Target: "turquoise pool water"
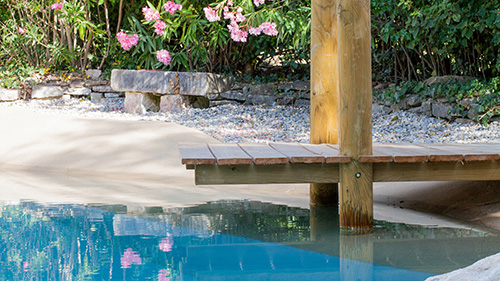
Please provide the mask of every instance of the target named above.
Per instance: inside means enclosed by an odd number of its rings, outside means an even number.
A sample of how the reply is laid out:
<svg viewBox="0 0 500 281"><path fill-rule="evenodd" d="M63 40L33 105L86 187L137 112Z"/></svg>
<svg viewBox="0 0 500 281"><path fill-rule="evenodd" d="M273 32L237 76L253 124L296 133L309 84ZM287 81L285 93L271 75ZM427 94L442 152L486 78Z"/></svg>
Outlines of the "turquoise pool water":
<svg viewBox="0 0 500 281"><path fill-rule="evenodd" d="M400 224L377 222L373 234L353 235L339 232L336 211L327 208L307 210L258 202L240 201L219 201L191 207L166 210L154 207L131 210L122 205L55 205L32 202L23 202L16 204L0 204L0 280L249 280L424 280L429 276L466 266L479 259L500 251L500 240L497 236L470 230L429 228Z"/></svg>

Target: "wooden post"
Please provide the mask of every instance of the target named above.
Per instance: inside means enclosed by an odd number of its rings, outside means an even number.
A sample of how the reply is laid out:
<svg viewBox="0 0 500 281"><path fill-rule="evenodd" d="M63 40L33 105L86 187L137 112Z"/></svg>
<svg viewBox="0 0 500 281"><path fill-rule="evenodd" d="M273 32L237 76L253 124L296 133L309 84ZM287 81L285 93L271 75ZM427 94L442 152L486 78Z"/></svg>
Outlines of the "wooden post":
<svg viewBox="0 0 500 281"><path fill-rule="evenodd" d="M349 156L353 159L350 163L340 164L339 192L340 224L341 228L354 229L373 228L373 187L372 164L357 162L358 155L372 155L372 96L370 10L370 0L339 0L338 11L338 47L339 55L340 129L339 140L340 154Z"/></svg>
<svg viewBox="0 0 500 281"><path fill-rule="evenodd" d="M328 143L333 144L338 144L338 74L337 51L337 0L313 0L311 4L311 79L310 142L313 144ZM317 183L310 185L310 204L315 205L331 206L338 204L338 184L334 183Z"/></svg>

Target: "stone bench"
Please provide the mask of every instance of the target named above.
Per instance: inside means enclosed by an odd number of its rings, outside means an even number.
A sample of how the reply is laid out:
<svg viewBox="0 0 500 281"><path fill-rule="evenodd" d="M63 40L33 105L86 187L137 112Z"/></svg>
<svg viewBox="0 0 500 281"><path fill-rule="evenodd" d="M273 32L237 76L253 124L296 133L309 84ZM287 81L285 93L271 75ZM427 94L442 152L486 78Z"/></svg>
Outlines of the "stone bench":
<svg viewBox="0 0 500 281"><path fill-rule="evenodd" d="M125 97L124 108L126 112L143 114L148 111L173 112L181 111L183 104L191 104L197 107L208 107L208 101L211 95L218 95L223 92L230 90L234 82L233 79L210 73L197 72L148 71L113 69L111 76L111 86L113 90L125 92Z"/></svg>

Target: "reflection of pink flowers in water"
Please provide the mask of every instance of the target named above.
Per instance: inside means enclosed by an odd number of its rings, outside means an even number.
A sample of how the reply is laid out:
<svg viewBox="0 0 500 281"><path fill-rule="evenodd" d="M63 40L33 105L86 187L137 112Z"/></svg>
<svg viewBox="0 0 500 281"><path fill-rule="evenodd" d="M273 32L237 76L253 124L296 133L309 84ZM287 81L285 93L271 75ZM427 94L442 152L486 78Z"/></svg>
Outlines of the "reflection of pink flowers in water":
<svg viewBox="0 0 500 281"><path fill-rule="evenodd" d="M173 241L172 237L166 237L160 241L159 246L161 251L168 252L172 251Z"/></svg>
<svg viewBox="0 0 500 281"><path fill-rule="evenodd" d="M142 259L139 254L138 254L130 248L127 248L121 258L121 268L130 268L131 264L140 265L142 264Z"/></svg>
<svg viewBox="0 0 500 281"><path fill-rule="evenodd" d="M170 281L169 274L167 270L160 270L158 274L158 281Z"/></svg>
<svg viewBox="0 0 500 281"><path fill-rule="evenodd" d="M24 261L22 267L23 265L23 271L26 272L29 270L29 265L27 261Z"/></svg>

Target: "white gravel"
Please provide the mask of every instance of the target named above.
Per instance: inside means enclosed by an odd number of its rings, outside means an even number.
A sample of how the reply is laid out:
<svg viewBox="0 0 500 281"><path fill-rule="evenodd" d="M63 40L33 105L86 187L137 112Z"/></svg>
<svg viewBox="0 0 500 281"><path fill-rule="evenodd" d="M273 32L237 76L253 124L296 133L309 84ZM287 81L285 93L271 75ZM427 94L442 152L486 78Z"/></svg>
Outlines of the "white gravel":
<svg viewBox="0 0 500 281"><path fill-rule="evenodd" d="M0 103L0 106L11 106L27 108L39 112L55 114L63 114L93 118L102 118L126 120L165 122L172 122L200 130L224 142L309 142L309 107L273 106L242 106L228 105L204 109L186 108L182 113L157 113L149 112L143 115L134 115L123 112L123 98L105 99L95 103L88 100L74 98L67 100L60 99L54 100L37 100ZM463 143L500 142L500 125L497 121L490 123L487 127L477 124L461 124L415 114L403 111L386 115L381 111L375 111L373 115L373 141L380 143Z"/></svg>

